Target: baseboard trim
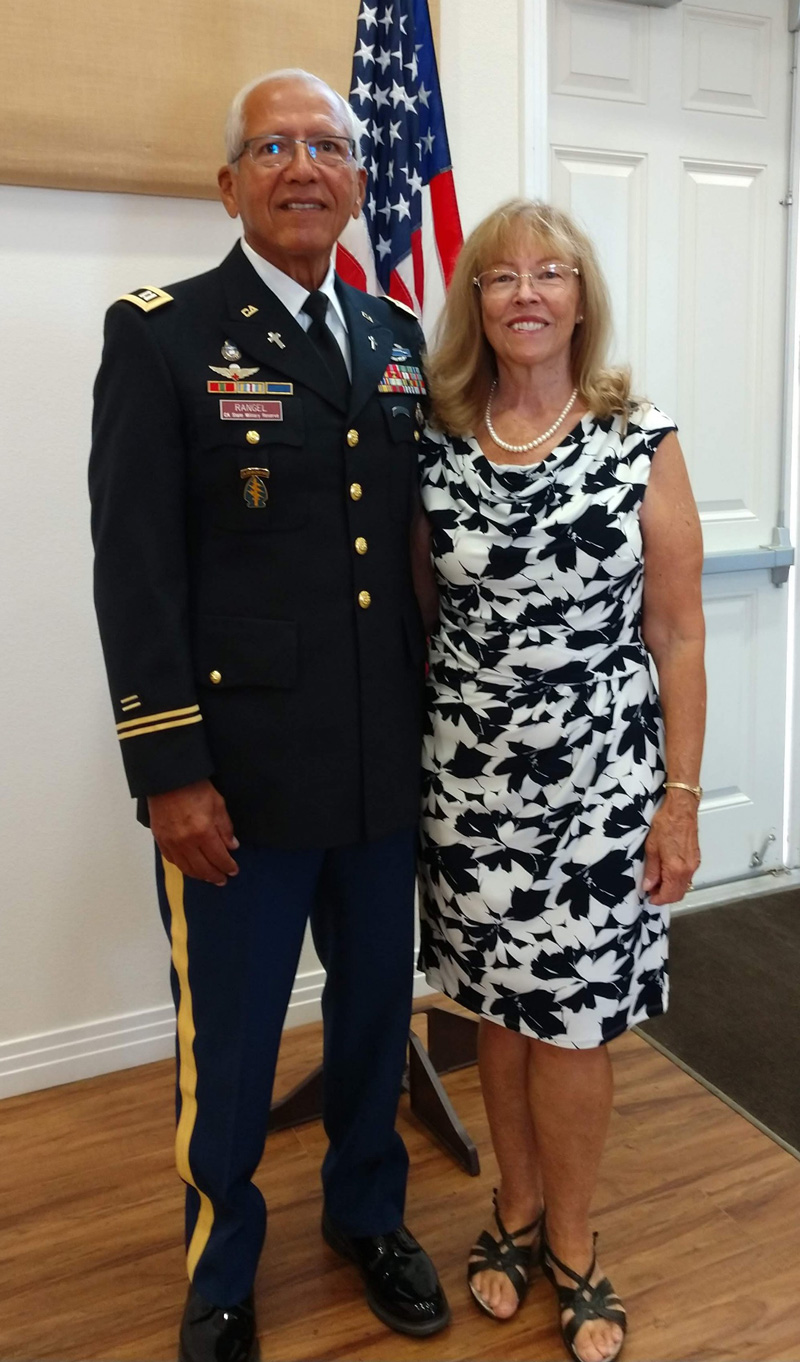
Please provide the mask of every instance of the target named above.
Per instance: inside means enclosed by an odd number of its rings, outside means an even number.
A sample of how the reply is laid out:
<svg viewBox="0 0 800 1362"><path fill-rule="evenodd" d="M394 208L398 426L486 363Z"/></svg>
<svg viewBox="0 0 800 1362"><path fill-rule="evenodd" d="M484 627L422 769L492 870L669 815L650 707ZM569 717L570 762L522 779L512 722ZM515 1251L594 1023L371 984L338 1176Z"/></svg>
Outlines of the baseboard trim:
<svg viewBox="0 0 800 1362"><path fill-rule="evenodd" d="M169 1058L174 1054L174 1012L171 1004L0 1043L0 1099L61 1085ZM285 1024L289 1028L321 1019L321 999L325 976L321 968L298 975L293 988ZM423 975L417 972L414 979L414 997L432 993Z"/></svg>
<svg viewBox="0 0 800 1362"><path fill-rule="evenodd" d="M13 1096L171 1057L174 1052L174 1012L171 1004L0 1043L0 1098Z"/></svg>

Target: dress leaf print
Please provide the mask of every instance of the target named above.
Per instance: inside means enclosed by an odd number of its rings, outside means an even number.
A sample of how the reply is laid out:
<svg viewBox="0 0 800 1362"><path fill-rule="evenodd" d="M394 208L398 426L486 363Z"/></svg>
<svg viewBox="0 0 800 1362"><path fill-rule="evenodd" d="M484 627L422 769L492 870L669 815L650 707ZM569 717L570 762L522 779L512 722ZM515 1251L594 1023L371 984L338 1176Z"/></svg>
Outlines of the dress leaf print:
<svg viewBox="0 0 800 1362"><path fill-rule="evenodd" d="M420 865L421 964L431 984L496 1023L560 1046L595 1047L667 1005L667 909L652 906L642 890L644 844L663 781L663 726L650 663L641 636L643 557L639 515L654 452L674 424L656 408L645 404L624 419L583 417L549 456L529 466L490 464L477 441L428 430L421 441L421 495L431 524L434 564L440 588L441 623L430 644Z"/></svg>

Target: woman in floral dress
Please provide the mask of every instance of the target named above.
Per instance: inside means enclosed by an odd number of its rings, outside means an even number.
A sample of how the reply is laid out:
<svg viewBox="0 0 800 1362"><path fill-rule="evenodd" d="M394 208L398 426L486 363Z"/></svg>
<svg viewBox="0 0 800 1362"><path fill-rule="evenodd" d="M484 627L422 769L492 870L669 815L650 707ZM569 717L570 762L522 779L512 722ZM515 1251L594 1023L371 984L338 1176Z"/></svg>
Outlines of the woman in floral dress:
<svg viewBox="0 0 800 1362"><path fill-rule="evenodd" d="M500 1176L492 1229L484 1228L469 1257L469 1283L479 1306L499 1319L516 1312L538 1261L557 1289L564 1342L577 1362L603 1362L619 1355L626 1326L624 1308L597 1263L588 1217L612 1103L612 1072L606 1042L666 1008L668 906L685 894L698 863L697 817L705 700L700 527L674 423L651 403L631 397L628 373L605 365L610 306L591 243L566 214L545 205L518 200L489 215L462 247L429 371L434 417L422 443L421 579L432 560L440 609L431 642L422 845L422 963L429 982L480 1016L479 1069Z"/></svg>

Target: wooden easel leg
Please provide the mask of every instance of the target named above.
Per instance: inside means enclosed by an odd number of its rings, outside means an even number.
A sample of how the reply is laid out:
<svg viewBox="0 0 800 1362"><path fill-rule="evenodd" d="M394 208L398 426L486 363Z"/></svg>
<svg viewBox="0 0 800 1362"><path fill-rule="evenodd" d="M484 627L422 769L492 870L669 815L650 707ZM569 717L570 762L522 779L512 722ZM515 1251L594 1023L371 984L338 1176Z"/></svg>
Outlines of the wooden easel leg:
<svg viewBox="0 0 800 1362"><path fill-rule="evenodd" d="M434 1005L427 1012L427 1052L433 1066L438 1074L447 1073L475 1064L477 1060L478 1026L477 1019L452 1012Z"/></svg>
<svg viewBox="0 0 800 1362"><path fill-rule="evenodd" d="M271 1106L268 1129L272 1132L307 1123L322 1117L322 1065L319 1065L287 1094Z"/></svg>
<svg viewBox="0 0 800 1362"><path fill-rule="evenodd" d="M480 1169L478 1154L474 1144L458 1117L437 1075L476 1063L478 1024L476 1020L433 1006L425 1009L428 1020L428 1050L412 1030L409 1034L408 1065L403 1085L409 1092L411 1110L420 1122L469 1175L478 1176ZM268 1130L274 1132L320 1119L322 1112L322 1066L319 1065L284 1097L272 1105Z"/></svg>
<svg viewBox="0 0 800 1362"><path fill-rule="evenodd" d="M476 1148L457 1115L440 1081L436 1071L419 1037L412 1032L409 1036L408 1071L408 1087L411 1109L415 1116L469 1175L478 1176L481 1169Z"/></svg>

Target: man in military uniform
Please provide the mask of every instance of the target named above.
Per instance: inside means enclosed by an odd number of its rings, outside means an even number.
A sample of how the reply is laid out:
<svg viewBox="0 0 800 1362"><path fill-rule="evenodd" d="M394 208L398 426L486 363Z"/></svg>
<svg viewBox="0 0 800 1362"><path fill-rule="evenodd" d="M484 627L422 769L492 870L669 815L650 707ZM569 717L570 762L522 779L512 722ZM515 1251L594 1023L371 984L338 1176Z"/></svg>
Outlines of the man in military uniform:
<svg viewBox="0 0 800 1362"><path fill-rule="evenodd" d="M96 601L118 731L130 788L156 841L159 902L170 939L178 1035L177 1167L186 1184L188 1294L179 1343L184 1362L242 1362L257 1355L252 1289L267 1213L252 1177L262 1155L281 1032L307 919L327 975L324 995L324 1121L330 1144L322 1168L324 1238L362 1271L368 1303L382 1322L421 1337L445 1326L449 1310L431 1262L402 1224L408 1157L394 1126L409 1022L413 963L413 896L424 642L408 557L423 382L419 326L407 311L346 286L333 275L332 250L348 219L359 214L366 179L356 160L355 126L345 101L307 72L281 72L262 79L236 97L228 119L228 163L218 175L224 207L243 222L243 239L216 270L165 288L138 289L110 308L99 375L90 474L96 554Z"/></svg>

